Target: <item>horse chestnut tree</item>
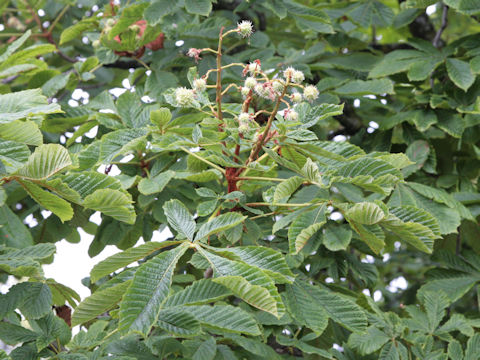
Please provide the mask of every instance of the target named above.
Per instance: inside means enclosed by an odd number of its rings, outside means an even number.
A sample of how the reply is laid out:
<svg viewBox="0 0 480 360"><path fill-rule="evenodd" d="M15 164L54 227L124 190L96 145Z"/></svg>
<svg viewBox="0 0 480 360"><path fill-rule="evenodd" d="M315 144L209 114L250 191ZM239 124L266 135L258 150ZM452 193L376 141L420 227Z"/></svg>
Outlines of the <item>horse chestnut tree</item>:
<svg viewBox="0 0 480 360"><path fill-rule="evenodd" d="M0 317L0 359L299 359L477 359L480 349L477 283L480 271L479 225L480 79L479 5L464 1L397 1L317 2L284 0L238 2L202 0L169 1L35 2L28 0L1 4L5 19L0 34ZM63 283L45 276L41 265L54 262L57 241L84 242L83 233L93 234L87 254L94 258L110 244L120 251L96 264L82 283L92 294L82 299L74 289L81 284Z"/></svg>

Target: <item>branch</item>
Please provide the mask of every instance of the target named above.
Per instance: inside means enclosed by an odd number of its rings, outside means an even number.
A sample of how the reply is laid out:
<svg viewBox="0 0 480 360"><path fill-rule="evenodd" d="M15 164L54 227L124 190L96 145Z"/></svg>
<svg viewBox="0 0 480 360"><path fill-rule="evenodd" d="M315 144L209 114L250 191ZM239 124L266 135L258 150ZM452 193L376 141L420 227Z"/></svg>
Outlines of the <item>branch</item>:
<svg viewBox="0 0 480 360"><path fill-rule="evenodd" d="M440 45L441 37L448 24L448 8L449 7L444 4L442 6L442 12L441 25L436 34L432 42L432 43L437 49Z"/></svg>

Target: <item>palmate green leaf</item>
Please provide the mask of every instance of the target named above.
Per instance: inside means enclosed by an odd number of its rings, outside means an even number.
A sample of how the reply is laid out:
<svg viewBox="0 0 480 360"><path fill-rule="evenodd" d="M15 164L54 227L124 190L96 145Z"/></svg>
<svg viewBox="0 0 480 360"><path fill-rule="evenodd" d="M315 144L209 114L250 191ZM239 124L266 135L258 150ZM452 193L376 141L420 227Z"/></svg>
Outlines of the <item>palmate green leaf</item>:
<svg viewBox="0 0 480 360"><path fill-rule="evenodd" d="M32 276L42 273L41 264L42 261L50 258L55 252L55 245L46 243L44 244L39 244L18 249L8 248L0 256L0 269L7 273L20 277L25 276ZM21 237L23 232L19 231L16 234ZM2 227L0 227L0 236L2 233Z"/></svg>
<svg viewBox="0 0 480 360"><path fill-rule="evenodd" d="M157 326L176 336L193 336L200 335L201 331L200 323L194 316L187 312L182 312L177 308L170 309L165 309L160 311L158 318Z"/></svg>
<svg viewBox="0 0 480 360"><path fill-rule="evenodd" d="M78 193L82 199L99 189L108 189L124 191L120 182L120 181L111 176L98 172L91 171L91 172L86 171L84 172L72 172L65 175L60 176L60 179L70 188Z"/></svg>
<svg viewBox="0 0 480 360"><path fill-rule="evenodd" d="M381 224L384 228L398 235L403 240L418 248L420 250L429 253L433 252L433 246L434 240L438 238L440 233L440 229L437 220L426 211L412 206L403 206L399 207L393 207L389 209L391 215Z"/></svg>
<svg viewBox="0 0 480 360"><path fill-rule="evenodd" d="M377 204L369 202L362 202L354 205L346 211L345 215L347 219L351 220L359 224L366 225L371 225L376 224L383 220L385 216L384 212Z"/></svg>
<svg viewBox="0 0 480 360"><path fill-rule="evenodd" d="M480 5L474 0L445 0L445 4L450 7L458 11L468 15L472 15L480 13Z"/></svg>
<svg viewBox="0 0 480 360"><path fill-rule="evenodd" d="M474 328L470 324L468 319L464 315L456 313L451 316L446 322L436 329L435 334L443 335L447 333L455 331L459 331L466 336L473 336L475 332ZM444 296L446 296L444 292L440 292ZM448 298L446 302L450 302Z"/></svg>
<svg viewBox="0 0 480 360"><path fill-rule="evenodd" d="M0 340L7 344L12 345L16 345L20 343L31 341L36 339L40 336L35 332L25 328L21 326L2 321L0 324Z"/></svg>
<svg viewBox="0 0 480 360"><path fill-rule="evenodd" d="M310 182L314 184L316 184L320 186L322 185L322 181L318 166L315 162L310 159L312 158L307 158L306 162L301 170L302 175Z"/></svg>
<svg viewBox="0 0 480 360"><path fill-rule="evenodd" d="M234 295L240 298L249 304L263 311L271 313L277 312L275 299L271 296L266 288L257 285L253 285L240 276L223 276L218 278L213 279L213 281L222 285L231 290Z"/></svg>
<svg viewBox="0 0 480 360"><path fill-rule="evenodd" d="M253 336L257 336L261 334L259 327L252 315L239 307L228 305L216 305L212 306L206 305L196 305L194 306L185 306L171 309L179 309L176 311L185 311L194 316L197 320L201 322L202 326L209 330L231 333L244 334Z"/></svg>
<svg viewBox="0 0 480 360"><path fill-rule="evenodd" d="M363 95L374 94L378 95L385 94L394 94L393 83L390 79L374 79L365 81L361 80L354 80L347 83L339 87L335 90L338 94L347 95Z"/></svg>
<svg viewBox="0 0 480 360"><path fill-rule="evenodd" d="M138 189L141 193L145 195L149 195L161 192L172 178L173 178L175 173L172 171L168 170L150 179L144 178L140 181L138 185Z"/></svg>
<svg viewBox="0 0 480 360"><path fill-rule="evenodd" d="M425 210L433 216L437 221L440 230L440 234L448 234L457 231L458 226L460 226L461 219L458 211L455 210L444 205L431 200L421 195L404 184L398 184L389 201L388 205L392 207L404 205L410 205Z"/></svg>
<svg viewBox="0 0 480 360"><path fill-rule="evenodd" d="M99 189L84 198L83 205L86 207L94 210L99 211L116 219L134 225L136 217L134 209L132 205L132 201L130 196L118 190L108 189Z"/></svg>
<svg viewBox="0 0 480 360"><path fill-rule="evenodd" d="M51 193L44 190L37 185L29 181L23 180L24 181L19 181L22 186L33 199L42 206L51 211L60 218L62 222L69 220L73 217L73 210L71 206L68 202L61 198Z"/></svg>
<svg viewBox="0 0 480 360"><path fill-rule="evenodd" d="M14 173L17 169L21 168L28 159L30 155L30 151L27 145L11 141L5 140L0 139L0 165L4 165L0 167L0 174L5 171L1 170L1 168L5 168L7 174Z"/></svg>
<svg viewBox="0 0 480 360"><path fill-rule="evenodd" d="M59 104L53 103L49 104L46 97L43 96L40 89L31 89L28 90L0 95L0 124L11 122L15 120L24 118L31 115L36 115L56 113L61 112Z"/></svg>
<svg viewBox="0 0 480 360"><path fill-rule="evenodd" d="M407 185L418 193L436 202L442 203L453 209L457 210L460 216L467 219L474 221L474 219L471 213L463 204L458 201L451 195L444 190L431 187L423 184L412 182L408 182Z"/></svg>
<svg viewBox="0 0 480 360"><path fill-rule="evenodd" d="M379 254L382 249L384 248L385 244L385 234L380 226L376 224L372 225L364 225L356 223L353 220L349 221L350 225L355 232L359 235L360 239L366 243L374 253Z"/></svg>
<svg viewBox="0 0 480 360"><path fill-rule="evenodd" d="M463 360L464 358L463 350L461 345L458 341L454 340L453 340L449 342L448 347L448 352L447 350L448 355L451 360Z"/></svg>
<svg viewBox="0 0 480 360"><path fill-rule="evenodd" d="M356 6L349 12L349 16L353 22L358 23L360 26L365 27L372 25L383 27L389 26L392 22L394 17L394 13L390 7L384 4L379 1L373 0L368 0L360 3Z"/></svg>
<svg viewBox="0 0 480 360"><path fill-rule="evenodd" d="M480 335L477 333L469 339L467 343L467 347L465 351L465 355L464 360L473 360L477 357L480 352Z"/></svg>
<svg viewBox="0 0 480 360"><path fill-rule="evenodd" d="M450 276L440 279L434 279L429 281L421 287L421 291L426 291L437 292L441 291L445 293L452 302L456 301L466 294L477 282L478 278L474 276L466 274L455 274L455 273Z"/></svg>
<svg viewBox="0 0 480 360"><path fill-rule="evenodd" d="M360 333L353 333L349 336L348 341L348 346L358 351L360 355L367 355L372 353L382 348L390 339L386 334L374 326L369 326L366 330L366 334Z"/></svg>
<svg viewBox="0 0 480 360"><path fill-rule="evenodd" d="M382 349L379 356L379 360L389 360L408 359L408 351L406 347L400 342L388 342Z"/></svg>
<svg viewBox="0 0 480 360"><path fill-rule="evenodd" d="M31 246L26 247L19 249L8 249L2 254L0 256L1 257L12 259L19 258L17 259L26 258L30 258L38 261L45 260L51 257L55 253L56 249L55 245L50 243L41 243L43 244L38 244Z"/></svg>
<svg viewBox="0 0 480 360"><path fill-rule="evenodd" d="M232 294L226 287L216 282L212 281L212 279L202 279L192 283L190 286L171 295L167 298L164 306L165 308L186 305L199 305L214 302Z"/></svg>
<svg viewBox="0 0 480 360"><path fill-rule="evenodd" d="M69 327L64 320L50 312L45 316L37 320L30 320L29 323L34 331L40 334L40 337L36 340L35 344L39 352L53 342L58 341L60 345L65 345L70 341L71 337L71 331Z"/></svg>
<svg viewBox="0 0 480 360"><path fill-rule="evenodd" d="M185 3L185 7L188 13L202 15L204 16L208 16L212 9L212 5L211 0L186 0Z"/></svg>
<svg viewBox="0 0 480 360"><path fill-rule="evenodd" d="M48 80L47 82L43 84L42 89L43 94L44 94L49 97L52 97L58 93L58 92L66 87L71 77L72 73L68 72L69 73L65 73L57 75Z"/></svg>
<svg viewBox="0 0 480 360"><path fill-rule="evenodd" d="M131 282L130 280L95 292L80 303L75 310L72 317L72 326L79 325L96 318L98 316L114 308L121 299Z"/></svg>
<svg viewBox="0 0 480 360"><path fill-rule="evenodd" d="M13 213L7 205L0 206L0 245L6 245L7 247L18 248L20 249L34 244L31 232L27 228L15 213Z"/></svg>
<svg viewBox="0 0 480 360"><path fill-rule="evenodd" d="M382 77L409 70L414 64L425 59L426 54L424 52L416 50L395 50L385 55L382 60L375 65L369 74L369 78L377 78Z"/></svg>
<svg viewBox="0 0 480 360"><path fill-rule="evenodd" d="M331 291L324 290L318 287L297 279L292 285L288 285L292 290L310 298L310 308L320 307L324 309L329 318L350 330L354 332L365 332L367 325L367 318L364 312L354 301L336 293Z"/></svg>
<svg viewBox="0 0 480 360"><path fill-rule="evenodd" d="M278 202L281 200L288 201L289 197L297 190L304 181L301 177L295 176L289 178L282 182L276 187L273 199L274 202Z"/></svg>
<svg viewBox="0 0 480 360"><path fill-rule="evenodd" d="M467 91L474 82L475 80L475 76L472 72L469 63L458 59L448 58L446 61L446 66L449 77L453 81L455 85L459 87L465 91Z"/></svg>
<svg viewBox="0 0 480 360"><path fill-rule="evenodd" d="M293 221L288 231L289 249L291 253L297 253L305 246L307 242L326 222L325 215L326 205L322 205L314 209L301 214Z"/></svg>
<svg viewBox="0 0 480 360"><path fill-rule="evenodd" d="M332 116L341 115L343 111L344 104L339 105L331 104L322 104L312 107L306 103L302 103L298 105L299 120L303 124L299 127L304 128L308 128L313 126L320 121Z"/></svg>
<svg viewBox="0 0 480 360"><path fill-rule="evenodd" d="M126 266L135 261L142 259L163 248L176 245L180 243L180 241L165 241L163 242L148 242L137 247L134 247L113 255L95 265L90 273L90 281L95 282L101 278L117 270Z"/></svg>
<svg viewBox="0 0 480 360"><path fill-rule="evenodd" d="M424 306L428 321L429 333L433 333L440 323L446 314L446 308L449 306L450 302L448 298L445 293L441 291L439 292L424 291L419 294L419 297L422 302Z"/></svg>
<svg viewBox="0 0 480 360"><path fill-rule="evenodd" d="M308 344L307 343L297 339L287 337L283 335L276 335L277 342L282 345L287 346L294 347L300 349L303 353L308 354L312 354L319 355L323 358L330 359L334 359L332 355L327 351Z"/></svg>
<svg viewBox="0 0 480 360"><path fill-rule="evenodd" d="M57 282L53 279L46 279L46 283L49 287L52 294L52 304L58 306L62 306L68 302L72 308L76 308L77 302L81 301L80 295L72 289L64 285Z"/></svg>
<svg viewBox="0 0 480 360"><path fill-rule="evenodd" d="M125 155L141 146L145 141L148 130L144 128L137 128L133 129L123 129L110 132L105 135L101 138L100 153L99 160L104 164L108 164L116 157L120 155Z"/></svg>
<svg viewBox="0 0 480 360"><path fill-rule="evenodd" d="M291 271L283 255L279 252L271 248L260 246L238 246L240 247L222 248L223 249L215 248L209 248L212 250L220 254L233 260L240 261L252 266L258 267L259 268L278 283L291 283L294 279L294 275Z"/></svg>
<svg viewBox="0 0 480 360"><path fill-rule="evenodd" d="M346 250L351 240L352 236L352 231L346 227L340 226L327 226L324 231L322 243L328 250L333 251Z"/></svg>
<svg viewBox="0 0 480 360"><path fill-rule="evenodd" d="M330 184L334 182L342 182L355 184L370 191L372 191L387 195L392 191L395 185L403 179L402 173L388 162L378 159L363 157L348 162L335 171L330 181Z"/></svg>
<svg viewBox="0 0 480 360"><path fill-rule="evenodd" d="M151 328L157 320L160 311L169 292L172 280L173 272L178 261L188 248L188 244L185 243L173 249L162 253L151 259L139 267L130 286L124 296L120 306L119 319L119 329L123 332L135 331L144 334L148 334Z"/></svg>
<svg viewBox="0 0 480 360"><path fill-rule="evenodd" d="M24 34L10 44L9 44L7 48L0 56L0 63L3 63L10 56L27 41L31 34L31 30L29 28Z"/></svg>
<svg viewBox="0 0 480 360"><path fill-rule="evenodd" d="M199 229L195 237L195 241L199 241L212 235L232 228L241 223L246 219L246 216L242 216L240 213L234 212L227 212L229 213L222 214L203 224Z"/></svg>
<svg viewBox="0 0 480 360"><path fill-rule="evenodd" d="M197 250L210 264L214 272L214 277L231 276L238 276L242 277L251 284L263 287L268 291L270 297L274 298L276 302L276 306L274 310L270 312L279 319L284 314L285 308L277 289L274 284L271 278L259 269L256 267L248 265L244 263L223 258L206 251L198 246Z"/></svg>
<svg viewBox="0 0 480 360"><path fill-rule="evenodd" d="M192 360L213 360L215 357L217 349L216 348L216 341L214 337L208 337L207 339L201 342L201 343L196 349L192 356Z"/></svg>
<svg viewBox="0 0 480 360"><path fill-rule="evenodd" d="M16 176L29 180L44 180L65 169L73 163L67 150L62 146L58 144L45 144L47 145L42 145L36 148L34 153L29 158L26 164L16 172Z"/></svg>
<svg viewBox="0 0 480 360"><path fill-rule="evenodd" d="M94 25L97 20L93 17L89 18L86 18L69 27L62 31L59 44L61 45L65 43L79 38L82 33L87 30L94 27Z"/></svg>
<svg viewBox="0 0 480 360"><path fill-rule="evenodd" d="M24 121L16 120L10 123L0 124L0 138L28 145L39 146L43 143L43 137L41 132L38 126L35 122L31 121Z"/></svg>
<svg viewBox="0 0 480 360"><path fill-rule="evenodd" d="M35 282L23 282L13 286L9 291L8 296L16 304L15 308L18 308L27 319L37 319L42 317L51 311L52 295L49 287L45 283Z"/></svg>
<svg viewBox="0 0 480 360"><path fill-rule="evenodd" d="M224 337L225 338L241 347L246 350L250 353L256 355L256 358L265 358L274 360L278 360L282 358L277 352L265 343L260 340L262 339L255 339L239 336L241 335L229 335Z"/></svg>
<svg viewBox="0 0 480 360"><path fill-rule="evenodd" d="M302 325L306 326L319 335L324 331L328 324L328 316L325 309L312 302L312 296L301 288L301 287L293 285L287 285L286 290L286 297L288 301L288 309L290 314Z"/></svg>
<svg viewBox="0 0 480 360"><path fill-rule="evenodd" d="M42 55L54 52L56 50L56 46L52 44L42 43L44 44L35 44L16 52L10 56L0 65L0 69L4 69L14 64L15 65L21 64L30 61L36 57ZM59 108L58 104L57 106L58 110ZM31 91L27 90L25 91Z"/></svg>
<svg viewBox="0 0 480 360"><path fill-rule="evenodd" d="M176 231L183 237L187 238L188 240L193 241L195 230L196 225L193 217L183 203L178 200L174 199L165 203L163 206L164 213L170 226Z"/></svg>

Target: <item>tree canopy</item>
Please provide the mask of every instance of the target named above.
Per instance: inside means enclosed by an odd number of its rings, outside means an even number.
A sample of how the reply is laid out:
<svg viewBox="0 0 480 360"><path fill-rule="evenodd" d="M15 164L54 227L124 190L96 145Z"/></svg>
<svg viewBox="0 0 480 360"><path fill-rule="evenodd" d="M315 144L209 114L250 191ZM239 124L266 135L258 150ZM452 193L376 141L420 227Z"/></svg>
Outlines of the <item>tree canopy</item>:
<svg viewBox="0 0 480 360"><path fill-rule="evenodd" d="M0 341L16 348L0 352L0 359L23 360L46 358L65 360L127 359L371 359L400 360L415 359L476 360L480 351L479 283L480 278L479 177L480 165L480 2L473 0L323 0L167 0L133 1L8 0L0 2L3 24L0 31L0 284L13 277L18 281L0 296ZM87 254L94 257L112 244L122 251L98 263L82 283L92 291L84 300L68 285L45 277L41 266L54 261L55 243L64 239L74 244L81 241L79 229L94 236ZM169 229L172 235L165 241L152 240L154 232ZM79 325L80 331L72 336L71 328ZM92 219L101 213L99 225Z"/></svg>

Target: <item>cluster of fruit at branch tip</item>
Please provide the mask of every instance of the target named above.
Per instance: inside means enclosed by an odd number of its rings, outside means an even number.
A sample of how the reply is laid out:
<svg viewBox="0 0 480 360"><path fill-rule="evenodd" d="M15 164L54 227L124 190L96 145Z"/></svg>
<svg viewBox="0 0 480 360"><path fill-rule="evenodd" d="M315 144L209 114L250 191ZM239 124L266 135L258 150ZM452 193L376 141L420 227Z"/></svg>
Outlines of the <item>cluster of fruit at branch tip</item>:
<svg viewBox="0 0 480 360"><path fill-rule="evenodd" d="M245 38L252 36L253 28L251 21L241 21L236 28L224 33L220 32L218 49L204 48L200 49L192 48L188 50L187 55L194 58L196 62L201 59L200 54L209 52L217 55L217 68L211 69L204 75L192 81L192 88L180 87L175 89L174 100L178 107L195 107L200 108L204 106L210 107L211 114L221 119L221 103L223 95L230 91L236 91L240 93L243 99L242 110L236 117L239 134L246 134L252 127L259 128L255 120L258 115L262 113L270 116L273 120L277 114L280 105L284 103L283 118L288 121L293 122L298 121L298 113L294 110L295 105L304 101L311 102L318 98L319 90L313 85L303 85L305 78L304 73L291 67L286 68L283 72L267 71L274 74L273 78L269 78L266 72L262 71L261 62L256 60L248 64L236 63L221 65L222 40L229 34L236 33ZM221 79L221 71L233 66L243 67L242 73L245 78L243 85L229 84L226 88L222 88ZM254 113L248 113L251 101L253 97L275 102L274 111L259 110ZM209 97L205 93L208 88L217 90L216 109L207 102L200 101ZM209 84L209 75L215 73L217 75L215 84Z"/></svg>

